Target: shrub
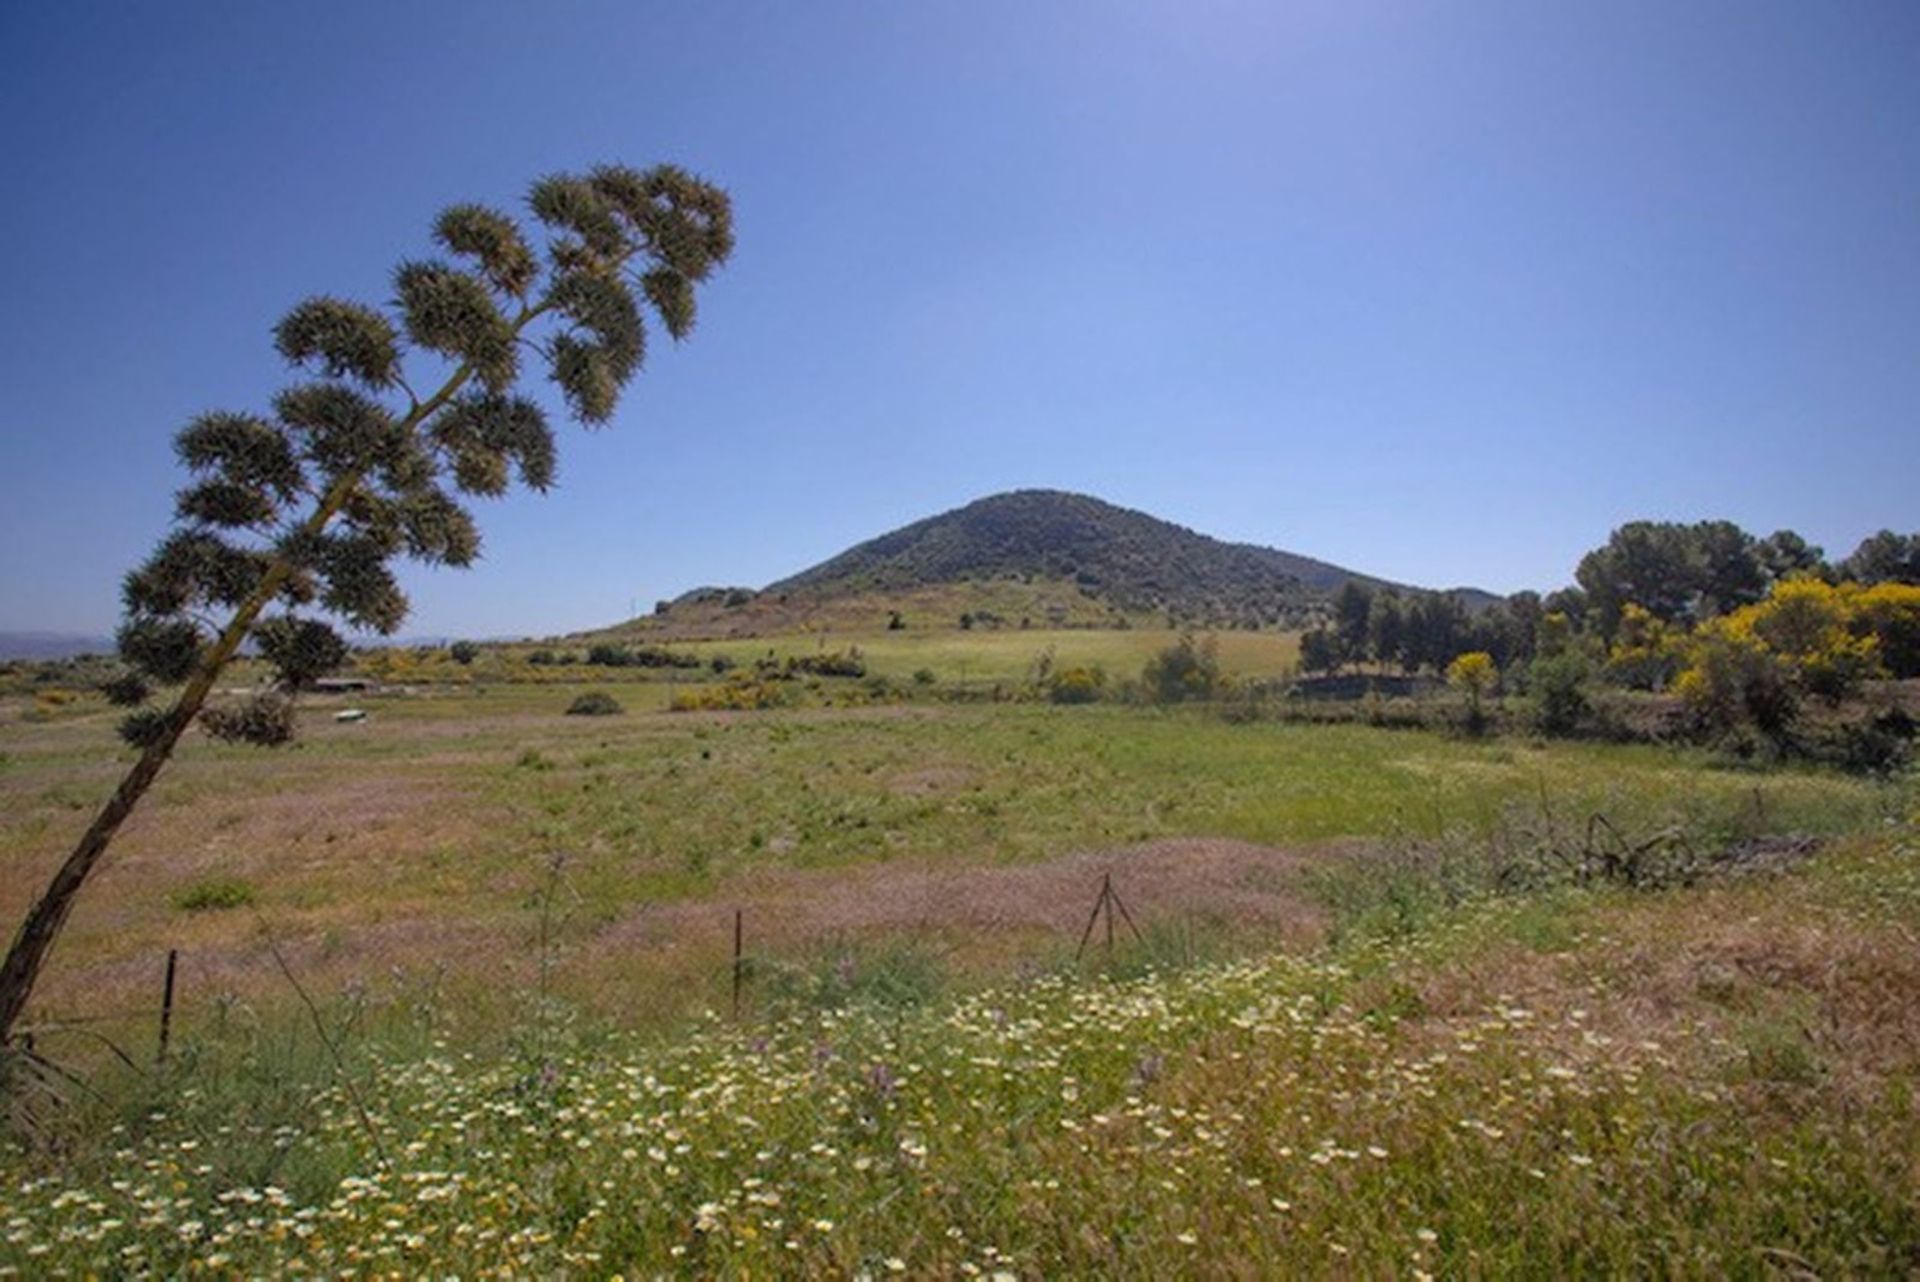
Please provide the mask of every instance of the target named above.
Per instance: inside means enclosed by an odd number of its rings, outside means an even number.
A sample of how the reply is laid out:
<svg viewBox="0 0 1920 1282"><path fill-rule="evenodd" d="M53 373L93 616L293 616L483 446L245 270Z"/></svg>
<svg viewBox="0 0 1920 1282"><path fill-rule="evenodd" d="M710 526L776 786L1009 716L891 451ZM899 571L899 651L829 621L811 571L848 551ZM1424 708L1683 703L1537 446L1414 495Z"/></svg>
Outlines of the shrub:
<svg viewBox="0 0 1920 1282"><path fill-rule="evenodd" d="M597 716L618 715L624 712L622 705L610 695L604 692L594 691L580 694L566 709L566 715L587 716Z"/></svg>
<svg viewBox="0 0 1920 1282"><path fill-rule="evenodd" d="M1498 670L1490 654L1483 651L1473 651L1456 656L1448 666L1446 676L1449 685L1465 693L1468 703L1466 729L1476 735L1484 732L1487 722L1483 704L1484 697L1492 691L1498 677Z"/></svg>
<svg viewBox="0 0 1920 1282"><path fill-rule="evenodd" d="M235 704L208 707L201 713L200 721L209 734L226 742L255 744L261 746L279 746L292 740L295 730L295 712L292 700L276 692L265 692Z"/></svg>
<svg viewBox="0 0 1920 1282"><path fill-rule="evenodd" d="M1106 682L1106 674L1099 666L1069 668L1052 673L1045 687L1049 701L1058 704L1084 704L1099 701Z"/></svg>
<svg viewBox="0 0 1920 1282"><path fill-rule="evenodd" d="M1142 680L1150 698L1155 702L1166 703L1212 699L1221 686L1216 644L1211 636L1199 642L1189 633L1182 635L1176 643L1159 651L1143 668Z"/></svg>
<svg viewBox="0 0 1920 1282"><path fill-rule="evenodd" d="M116 706L137 706L146 701L150 692L148 685L138 674L129 671L120 674L102 684L100 688L108 702Z"/></svg>
<svg viewBox="0 0 1920 1282"><path fill-rule="evenodd" d="M915 683L922 686L930 686L936 683L938 679L936 673L930 668L922 667L913 673L912 678Z"/></svg>
<svg viewBox="0 0 1920 1282"><path fill-rule="evenodd" d="M464 640L453 643L449 648L449 655L454 662L463 666L471 665L479 655L480 651L478 646L474 642Z"/></svg>
<svg viewBox="0 0 1920 1282"><path fill-rule="evenodd" d="M645 646L633 652L630 661L635 667L692 669L703 666L703 662L698 655L657 646Z"/></svg>
<svg viewBox="0 0 1920 1282"><path fill-rule="evenodd" d="M1568 735L1576 733L1591 710L1587 693L1588 663L1576 650L1564 649L1554 653L1536 658L1528 670L1528 690L1534 727L1544 735Z"/></svg>
<svg viewBox="0 0 1920 1282"><path fill-rule="evenodd" d="M866 675L867 669L857 650L796 656L790 656L786 661L786 671L790 674L802 673L811 675L829 677L860 678Z"/></svg>
<svg viewBox="0 0 1920 1282"><path fill-rule="evenodd" d="M1790 666L1756 637L1745 611L1711 621L1696 632L1689 648L1689 663L1674 684L1705 730L1722 734L1737 730L1745 720L1774 741L1783 741L1799 713L1799 699Z"/></svg>
<svg viewBox="0 0 1920 1282"><path fill-rule="evenodd" d="M668 706L674 712L763 710L783 706L793 699L788 685L758 674L735 672L725 681L701 689L677 693Z"/></svg>
<svg viewBox="0 0 1920 1282"><path fill-rule="evenodd" d="M1473 651L1456 656L1449 665L1446 673L1448 684L1466 693L1470 699L1477 700L1491 692L1498 676L1498 670L1490 655L1483 651Z"/></svg>
<svg viewBox="0 0 1920 1282"><path fill-rule="evenodd" d="M643 646L635 649L608 643L600 643L589 648L587 663L594 666L690 669L702 666L703 662L697 655L660 646Z"/></svg>
<svg viewBox="0 0 1920 1282"><path fill-rule="evenodd" d="M1851 625L1855 633L1873 637L1877 644L1880 658L1891 676L1902 679L1920 676L1920 586L1890 582L1863 589L1851 590L1847 596Z"/></svg>
<svg viewBox="0 0 1920 1282"><path fill-rule="evenodd" d="M1901 709L1892 708L1873 714L1849 718L1828 730L1813 746L1815 755L1851 772L1892 776L1912 762L1917 724Z"/></svg>
<svg viewBox="0 0 1920 1282"><path fill-rule="evenodd" d="M1682 636L1680 632L1635 603L1629 602L1623 607L1616 637L1607 657L1606 672L1609 679L1633 689L1658 690L1668 685L1678 671L1682 654Z"/></svg>
<svg viewBox="0 0 1920 1282"><path fill-rule="evenodd" d="M255 901L255 890L249 882L236 877L204 879L182 889L173 896L173 905L181 911L194 912L227 909L249 905Z"/></svg>
<svg viewBox="0 0 1920 1282"><path fill-rule="evenodd" d="M143 749L157 742L168 733L170 718L167 713L158 708L140 708L129 714L119 723L118 732L123 741L133 747ZM46 714L37 706L29 716L37 715L43 718Z"/></svg>
<svg viewBox="0 0 1920 1282"><path fill-rule="evenodd" d="M1878 640L1873 634L1856 635L1849 630L1848 596L1823 581L1808 578L1777 583L1766 601L1740 611L1731 622L1749 627L1755 637L1790 665L1798 682L1808 692L1836 703L1879 669Z"/></svg>

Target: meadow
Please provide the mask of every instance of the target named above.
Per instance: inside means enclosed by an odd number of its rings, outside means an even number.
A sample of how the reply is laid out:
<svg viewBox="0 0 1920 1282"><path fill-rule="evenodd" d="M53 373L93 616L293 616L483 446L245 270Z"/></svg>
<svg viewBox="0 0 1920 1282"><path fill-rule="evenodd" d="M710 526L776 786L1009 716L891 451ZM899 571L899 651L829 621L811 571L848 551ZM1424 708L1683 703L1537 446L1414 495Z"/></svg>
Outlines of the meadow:
<svg viewBox="0 0 1920 1282"><path fill-rule="evenodd" d="M77 909L31 1018L41 1049L86 1069L0 1184L0 1265L22 1273L341 1272L1251 1276L1281 1273L1899 1273L1919 1259L1912 1000L1920 988L1909 923L1920 902L1914 785L1816 769L1744 768L1691 749L1221 719L1212 709L932 701L737 713L667 713L675 682L619 670L492 681L482 659L456 683L314 700L300 745L276 752L190 741ZM116 774L112 712L85 696L0 707L0 910L15 916ZM1040 651L1125 671L1165 633L863 635L860 646L882 675L977 663L972 682L1016 681ZM1650 889L1557 876L1552 860L1598 828L1666 850L1751 851L1752 860ZM1075 952L1103 877L1111 874L1135 924ZM152 1064L160 975L168 948L182 952L171 1058ZM1248 674L1291 658L1280 637L1225 633L1222 660ZM585 689L613 693L625 716L564 716ZM741 1011L733 1013L735 911L745 927Z"/></svg>
<svg viewBox="0 0 1920 1282"><path fill-rule="evenodd" d="M873 627L869 608L866 624L771 636L661 641L646 631L616 630L586 637L488 647L472 665L462 666L437 649L420 656L403 651L366 665L394 680L460 684L491 682L589 683L607 672L583 661L595 642L634 646L661 645L709 665L715 658L748 669L759 659L829 654L857 655L870 674L897 683L912 683L917 673L931 673L937 686L982 692L1027 681L1042 660L1060 668L1098 667L1117 679L1136 677L1146 661L1184 634L1164 627L1023 629L1017 628L933 629ZM1210 634L1223 670L1249 680L1277 679L1292 673L1298 660L1298 635L1290 632L1224 631ZM543 651L576 662L529 667L527 656ZM657 674L689 683L705 679L698 669Z"/></svg>

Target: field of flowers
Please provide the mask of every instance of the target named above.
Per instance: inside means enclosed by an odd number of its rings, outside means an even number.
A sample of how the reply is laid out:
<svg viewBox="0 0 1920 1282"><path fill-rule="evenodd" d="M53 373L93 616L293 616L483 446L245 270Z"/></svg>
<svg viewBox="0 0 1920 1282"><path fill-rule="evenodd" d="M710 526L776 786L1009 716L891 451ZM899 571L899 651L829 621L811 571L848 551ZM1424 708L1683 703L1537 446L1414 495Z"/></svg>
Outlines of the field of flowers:
<svg viewBox="0 0 1920 1282"><path fill-rule="evenodd" d="M441 1042L412 1051L351 1047L330 1080L261 1100L189 1072L130 1091L70 1148L9 1156L0 1196L0 1268L20 1276L328 1273L337 1276L1098 1276L1907 1274L1920 1262L1917 1100L1919 964L1907 925L1920 905L1919 854L1894 837L1840 848L1791 871L1664 892L1568 891L1471 903L1396 937L1358 937L1329 952L1097 975L1047 973L940 1004L805 1010L739 1027L714 1018L667 1043L543 1022L516 1051L487 1056Z"/></svg>

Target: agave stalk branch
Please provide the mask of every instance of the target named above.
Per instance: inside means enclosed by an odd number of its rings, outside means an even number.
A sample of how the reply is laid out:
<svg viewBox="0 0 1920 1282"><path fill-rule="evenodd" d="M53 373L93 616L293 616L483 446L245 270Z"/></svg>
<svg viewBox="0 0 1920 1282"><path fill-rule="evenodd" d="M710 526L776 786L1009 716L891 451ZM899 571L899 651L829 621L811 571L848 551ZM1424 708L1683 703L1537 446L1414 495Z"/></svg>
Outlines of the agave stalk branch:
<svg viewBox="0 0 1920 1282"><path fill-rule="evenodd" d="M295 568L291 558L281 550L274 555L254 587L200 659L166 717L162 732L146 746L31 908L14 937L0 971L0 1046L8 1045L51 948L80 891L116 833L151 786L191 723L201 712L217 680L249 634L263 609L275 598ZM344 470L323 493L311 513L298 525L299 536L311 538L324 532L365 476L365 467ZM476 373L472 362L464 362L426 402L415 402L401 422L402 429L412 433L457 395ZM546 303L524 306L512 323L516 334L551 307Z"/></svg>

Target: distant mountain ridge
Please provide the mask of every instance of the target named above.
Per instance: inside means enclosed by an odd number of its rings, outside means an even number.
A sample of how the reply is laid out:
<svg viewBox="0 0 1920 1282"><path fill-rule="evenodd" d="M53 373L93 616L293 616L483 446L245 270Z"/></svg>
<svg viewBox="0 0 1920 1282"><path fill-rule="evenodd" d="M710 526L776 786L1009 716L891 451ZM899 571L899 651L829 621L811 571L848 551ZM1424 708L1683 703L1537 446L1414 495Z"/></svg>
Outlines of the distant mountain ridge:
<svg viewBox="0 0 1920 1282"><path fill-rule="evenodd" d="M1162 519L1082 494L1030 488L992 495L890 531L760 590L702 588L676 599L659 618L690 625L697 614L717 624L725 611L746 616L858 599L905 600L943 587L1024 584L1051 591L1050 612L1059 617L1063 592L1080 620L1158 613L1195 625L1297 625L1319 613L1347 581L1415 593L1427 590L1399 584L1307 556L1252 544L1225 542ZM1471 609L1495 599L1485 592L1454 590Z"/></svg>
<svg viewBox="0 0 1920 1282"><path fill-rule="evenodd" d="M112 654L116 646L112 637L91 634L28 630L15 631L0 631L0 660L47 660L73 657L84 654Z"/></svg>

